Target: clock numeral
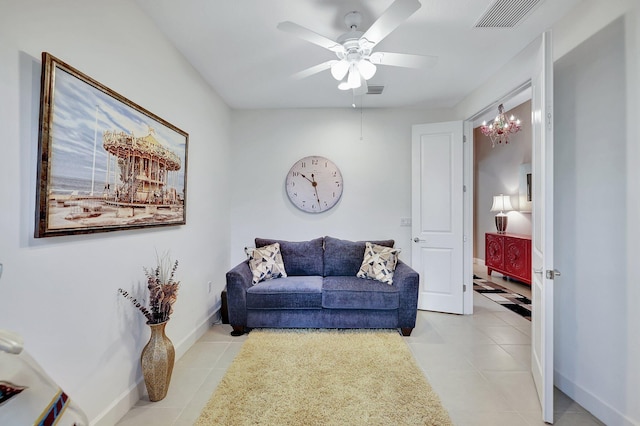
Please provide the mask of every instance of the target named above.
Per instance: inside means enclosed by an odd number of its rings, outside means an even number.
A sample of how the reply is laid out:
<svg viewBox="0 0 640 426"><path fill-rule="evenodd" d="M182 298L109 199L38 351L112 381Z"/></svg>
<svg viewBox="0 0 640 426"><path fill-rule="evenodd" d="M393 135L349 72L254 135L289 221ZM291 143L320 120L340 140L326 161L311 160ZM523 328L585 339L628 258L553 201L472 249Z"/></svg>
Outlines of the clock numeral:
<svg viewBox="0 0 640 426"><path fill-rule="evenodd" d="M299 176L300 173L296 171L294 171L293 173L292 171L292 176L295 177Z"/></svg>
<svg viewBox="0 0 640 426"><path fill-rule="evenodd" d="M337 187L340 187L340 183L341 182L337 181L335 182Z"/></svg>
<svg viewBox="0 0 640 426"><path fill-rule="evenodd" d="M335 170L332 174L332 177L337 177L337 173Z"/></svg>
<svg viewBox="0 0 640 426"><path fill-rule="evenodd" d="M301 162L301 166L302 168L306 168L306 162Z"/></svg>
<svg viewBox="0 0 640 426"><path fill-rule="evenodd" d="M318 160L316 159L312 159L312 165L318 165Z"/></svg>
<svg viewBox="0 0 640 426"><path fill-rule="evenodd" d="M333 198L335 198L335 192L332 193Z"/></svg>
<svg viewBox="0 0 640 426"><path fill-rule="evenodd" d="M294 192L292 195L295 197L299 196L298 195L297 192Z"/></svg>

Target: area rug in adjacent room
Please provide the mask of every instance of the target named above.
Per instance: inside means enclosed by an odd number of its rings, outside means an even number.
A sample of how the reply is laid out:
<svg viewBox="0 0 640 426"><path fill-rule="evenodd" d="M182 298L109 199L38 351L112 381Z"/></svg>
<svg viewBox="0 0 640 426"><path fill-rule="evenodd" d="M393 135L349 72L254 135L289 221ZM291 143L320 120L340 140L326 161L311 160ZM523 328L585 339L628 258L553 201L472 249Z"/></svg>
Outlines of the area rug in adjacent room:
<svg viewBox="0 0 640 426"><path fill-rule="evenodd" d="M452 425L450 418L413 357L408 346L401 336L394 330L269 330L252 330L195 424L198 425Z"/></svg>
<svg viewBox="0 0 640 426"><path fill-rule="evenodd" d="M532 308L530 299L524 296L493 282L478 277L474 275L473 286L474 290L493 301L514 312L520 315L526 319L531 320L531 316Z"/></svg>

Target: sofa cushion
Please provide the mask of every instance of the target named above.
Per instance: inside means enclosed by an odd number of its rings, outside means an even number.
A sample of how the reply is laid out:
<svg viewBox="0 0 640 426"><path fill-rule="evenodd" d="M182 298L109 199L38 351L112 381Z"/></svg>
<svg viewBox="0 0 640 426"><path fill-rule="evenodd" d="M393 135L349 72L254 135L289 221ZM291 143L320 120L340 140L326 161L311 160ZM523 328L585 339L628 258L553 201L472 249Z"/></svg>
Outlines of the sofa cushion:
<svg viewBox="0 0 640 426"><path fill-rule="evenodd" d="M259 238L255 238L255 243L256 247L261 247L276 243L279 243L281 253L286 271L288 276L306 276L317 275L321 276L323 273L323 237L308 241L294 242L279 240Z"/></svg>
<svg viewBox="0 0 640 426"><path fill-rule="evenodd" d="M390 285L393 284L393 276L397 263L400 250L382 246L366 242L366 247L361 267L356 277L377 280Z"/></svg>
<svg viewBox="0 0 640 426"><path fill-rule="evenodd" d="M322 306L322 276L294 276L274 280L264 281L247 289L246 298L247 309L320 309Z"/></svg>
<svg viewBox="0 0 640 426"><path fill-rule="evenodd" d="M324 278L322 289L322 307L330 309L357 309L390 310L398 309L399 305L399 295L397 287L388 285L378 281L366 280L361 279L354 276L330 276Z"/></svg>
<svg viewBox="0 0 640 426"><path fill-rule="evenodd" d="M253 249L248 252L249 256L249 264L253 277L252 282L254 285L262 281L277 278L286 277L287 275L284 266L278 242L262 247Z"/></svg>
<svg viewBox="0 0 640 426"><path fill-rule="evenodd" d="M325 247L324 252L324 276L355 276L360 269L365 251L365 241L351 241L334 238L328 236L324 238ZM394 247L394 240L382 240L380 241L371 241L374 243L383 246L390 247ZM289 273L289 270L285 260L285 265Z"/></svg>

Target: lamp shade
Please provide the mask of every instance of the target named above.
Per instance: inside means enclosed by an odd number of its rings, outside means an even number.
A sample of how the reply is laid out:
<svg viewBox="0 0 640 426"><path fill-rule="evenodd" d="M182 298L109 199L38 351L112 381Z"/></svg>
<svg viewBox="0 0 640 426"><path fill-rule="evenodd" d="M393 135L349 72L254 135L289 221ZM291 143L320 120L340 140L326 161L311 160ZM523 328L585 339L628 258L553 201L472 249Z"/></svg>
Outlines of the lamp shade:
<svg viewBox="0 0 640 426"><path fill-rule="evenodd" d="M513 210L510 200L510 196L501 194L493 197L493 204L490 211L498 212L509 211Z"/></svg>

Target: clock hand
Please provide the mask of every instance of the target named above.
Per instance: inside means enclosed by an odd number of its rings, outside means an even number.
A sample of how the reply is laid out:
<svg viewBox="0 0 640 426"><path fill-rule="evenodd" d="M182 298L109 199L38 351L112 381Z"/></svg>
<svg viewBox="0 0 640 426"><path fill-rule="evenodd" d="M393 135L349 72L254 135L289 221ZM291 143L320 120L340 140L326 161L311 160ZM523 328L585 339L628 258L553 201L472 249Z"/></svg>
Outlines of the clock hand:
<svg viewBox="0 0 640 426"><path fill-rule="evenodd" d="M308 177L301 173L300 174L301 176L313 184L314 182L315 184L314 180L309 179ZM312 176L313 178L313 173Z"/></svg>
<svg viewBox="0 0 640 426"><path fill-rule="evenodd" d="M320 208L320 202L317 190L317 186L315 185L315 181L314 183L314 187L317 203L318 201L318 205Z"/></svg>
<svg viewBox="0 0 640 426"><path fill-rule="evenodd" d="M312 184L314 188L315 193L317 202L318 202L318 207L321 208L320 204L320 200L318 195L317 186L317 181L316 183L314 174L311 174L312 179Z"/></svg>

